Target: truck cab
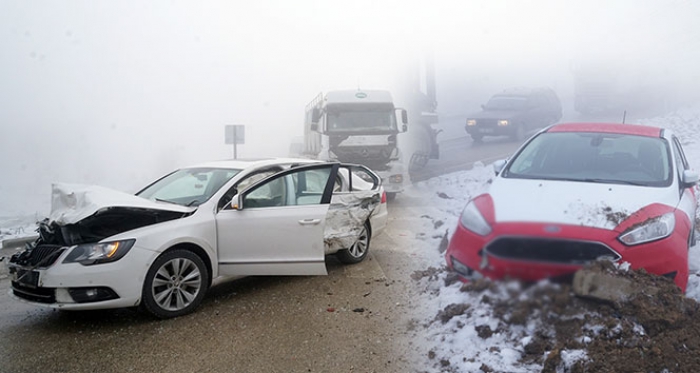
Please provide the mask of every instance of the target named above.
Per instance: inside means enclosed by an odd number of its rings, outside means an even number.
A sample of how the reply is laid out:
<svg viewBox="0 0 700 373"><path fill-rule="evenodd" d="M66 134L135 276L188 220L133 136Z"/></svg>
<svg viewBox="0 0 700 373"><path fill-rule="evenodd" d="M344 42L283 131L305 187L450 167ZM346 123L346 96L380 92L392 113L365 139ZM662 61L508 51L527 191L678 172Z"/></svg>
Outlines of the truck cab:
<svg viewBox="0 0 700 373"><path fill-rule="evenodd" d="M388 199L403 191L406 179L401 150L398 145L400 134L407 131L407 110L395 107L392 96L389 91L373 90L342 90L328 92L324 95L320 94L307 106L306 113L303 156L319 159L356 163L367 166L381 176Z"/></svg>

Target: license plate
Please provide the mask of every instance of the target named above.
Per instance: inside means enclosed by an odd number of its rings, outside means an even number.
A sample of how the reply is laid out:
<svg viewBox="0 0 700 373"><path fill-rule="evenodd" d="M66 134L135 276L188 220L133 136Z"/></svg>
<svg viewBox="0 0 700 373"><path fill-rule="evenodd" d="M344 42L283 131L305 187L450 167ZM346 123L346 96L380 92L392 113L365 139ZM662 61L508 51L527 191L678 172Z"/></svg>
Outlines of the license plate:
<svg viewBox="0 0 700 373"><path fill-rule="evenodd" d="M481 133L493 133L494 131L494 129L490 128L480 128L479 131Z"/></svg>
<svg viewBox="0 0 700 373"><path fill-rule="evenodd" d="M39 271L31 271L19 268L10 267L9 271L12 281L24 286L35 288L38 286L39 276Z"/></svg>

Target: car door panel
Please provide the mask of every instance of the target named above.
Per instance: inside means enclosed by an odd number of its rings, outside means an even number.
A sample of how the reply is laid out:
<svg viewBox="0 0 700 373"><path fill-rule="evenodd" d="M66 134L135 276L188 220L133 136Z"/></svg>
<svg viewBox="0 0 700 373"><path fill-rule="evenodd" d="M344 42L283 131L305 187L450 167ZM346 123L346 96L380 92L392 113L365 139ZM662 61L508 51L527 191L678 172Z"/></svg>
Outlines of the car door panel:
<svg viewBox="0 0 700 373"><path fill-rule="evenodd" d="M219 272L223 275L243 276L252 275L319 275L326 274L324 250L324 228L333 186L338 167L338 164L313 164L315 165L298 167L278 173L256 183L245 190L239 200L242 204L238 209L226 208L219 212L216 219ZM322 195L315 202L297 205L298 197L305 192L306 179L313 174L316 185ZM253 205L252 201L266 201L265 206ZM278 193L284 193L283 198L279 198Z"/></svg>

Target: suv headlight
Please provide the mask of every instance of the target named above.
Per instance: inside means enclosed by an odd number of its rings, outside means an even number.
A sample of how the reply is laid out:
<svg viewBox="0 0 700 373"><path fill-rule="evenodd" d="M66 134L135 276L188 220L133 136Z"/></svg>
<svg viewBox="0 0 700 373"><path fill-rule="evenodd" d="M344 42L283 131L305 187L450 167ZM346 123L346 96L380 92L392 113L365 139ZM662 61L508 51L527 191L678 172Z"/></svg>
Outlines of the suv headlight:
<svg viewBox="0 0 700 373"><path fill-rule="evenodd" d="M475 126L477 123L476 119L467 119L466 123L468 127L469 126Z"/></svg>
<svg viewBox="0 0 700 373"><path fill-rule="evenodd" d="M490 226L476 206L471 200L466 206L463 211L461 215L460 220L461 225L471 231L480 235L485 236L489 234L492 230Z"/></svg>
<svg viewBox="0 0 700 373"><path fill-rule="evenodd" d="M112 262L119 260L131 249L135 242L135 239L130 239L126 240L116 241L111 242L99 243L83 244L75 246L62 263L71 263L76 262L85 265L89 265Z"/></svg>
<svg viewBox="0 0 700 373"><path fill-rule="evenodd" d="M509 125L509 121L507 120L499 120L497 123L498 126L507 126Z"/></svg>
<svg viewBox="0 0 700 373"><path fill-rule="evenodd" d="M673 213L669 213L650 219L633 229L619 236L619 240L626 245L630 246L648 242L664 238L670 235L673 231L675 227L675 217Z"/></svg>

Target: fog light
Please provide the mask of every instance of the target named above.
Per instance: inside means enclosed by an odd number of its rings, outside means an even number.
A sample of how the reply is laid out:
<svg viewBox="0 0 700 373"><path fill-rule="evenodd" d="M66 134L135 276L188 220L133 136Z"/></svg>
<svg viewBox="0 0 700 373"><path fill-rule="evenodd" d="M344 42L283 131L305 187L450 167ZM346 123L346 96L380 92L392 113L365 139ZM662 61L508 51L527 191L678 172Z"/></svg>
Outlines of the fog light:
<svg viewBox="0 0 700 373"><path fill-rule="evenodd" d="M111 289L107 287L87 287L83 288L69 288L68 291L72 299L77 303L84 303L102 301L110 300L119 298L117 294Z"/></svg>
<svg viewBox="0 0 700 373"><path fill-rule="evenodd" d="M391 175L389 179L390 183L402 183L403 181L403 175L401 174L394 174L396 175Z"/></svg>

